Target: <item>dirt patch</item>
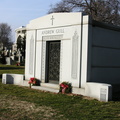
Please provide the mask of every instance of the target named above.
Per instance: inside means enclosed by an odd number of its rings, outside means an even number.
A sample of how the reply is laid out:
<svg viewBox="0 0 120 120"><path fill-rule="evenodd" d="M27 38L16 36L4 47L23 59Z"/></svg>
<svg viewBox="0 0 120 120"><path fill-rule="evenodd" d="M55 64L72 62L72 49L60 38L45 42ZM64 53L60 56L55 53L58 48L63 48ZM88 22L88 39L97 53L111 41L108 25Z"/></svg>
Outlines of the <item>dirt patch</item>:
<svg viewBox="0 0 120 120"><path fill-rule="evenodd" d="M10 97L6 96L0 96L0 120L11 120L26 119L30 119L34 120L35 119L39 119L37 118L44 120L49 120L53 118L53 116L56 116L57 112L50 107L44 106L39 106L39 107L37 106L33 103L32 103L25 101L21 101L14 97L8 96Z"/></svg>

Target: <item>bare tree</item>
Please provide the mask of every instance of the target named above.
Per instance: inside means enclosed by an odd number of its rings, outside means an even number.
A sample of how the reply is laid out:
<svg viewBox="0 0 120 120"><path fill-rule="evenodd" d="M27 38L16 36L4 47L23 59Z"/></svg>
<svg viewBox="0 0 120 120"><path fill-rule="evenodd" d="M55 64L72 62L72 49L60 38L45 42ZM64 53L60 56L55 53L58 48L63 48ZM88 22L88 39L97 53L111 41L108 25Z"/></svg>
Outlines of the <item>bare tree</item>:
<svg viewBox="0 0 120 120"><path fill-rule="evenodd" d="M63 8L64 10L64 12L77 12L75 11L84 12L82 13L87 14L91 16L94 20L103 22L112 24L116 25L120 25L120 0L61 0L61 1L54 5L54 7L51 7L50 10L51 12L48 13L57 12L63 12Z"/></svg>
<svg viewBox="0 0 120 120"><path fill-rule="evenodd" d="M67 6L66 2L62 1L54 5L49 6L51 7L49 11L48 10L48 14L52 13L55 12L53 13L62 12L72 12L72 8L69 6L68 8L68 4Z"/></svg>
<svg viewBox="0 0 120 120"><path fill-rule="evenodd" d="M12 45L11 36L11 27L6 23L0 23L0 43L3 44L4 47L10 47L11 43Z"/></svg>

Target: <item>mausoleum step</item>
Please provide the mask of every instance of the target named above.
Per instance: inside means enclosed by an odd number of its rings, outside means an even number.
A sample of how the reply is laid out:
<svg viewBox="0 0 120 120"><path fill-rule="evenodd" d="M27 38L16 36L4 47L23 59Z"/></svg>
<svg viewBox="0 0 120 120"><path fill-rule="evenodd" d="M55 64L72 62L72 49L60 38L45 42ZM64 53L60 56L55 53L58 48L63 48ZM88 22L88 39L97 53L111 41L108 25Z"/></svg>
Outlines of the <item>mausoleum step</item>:
<svg viewBox="0 0 120 120"><path fill-rule="evenodd" d="M41 83L42 88L43 87L46 87L54 89L58 89L59 91L59 84L46 83Z"/></svg>
<svg viewBox="0 0 120 120"><path fill-rule="evenodd" d="M85 95L85 89L83 88L79 88L73 87L72 90L73 95L74 94Z"/></svg>
<svg viewBox="0 0 120 120"><path fill-rule="evenodd" d="M59 92L59 84L45 83L41 83L41 86L32 86L33 89L36 89L46 91L57 93ZM73 87L72 90L73 95L74 94L85 95L85 90L86 89L82 88ZM29 87L28 80L24 80L23 82L23 86L25 86Z"/></svg>
<svg viewBox="0 0 120 120"><path fill-rule="evenodd" d="M30 81L26 80L23 80L23 86L29 86L28 82Z"/></svg>
<svg viewBox="0 0 120 120"><path fill-rule="evenodd" d="M59 85L57 84L45 83L41 83L41 86L33 86L30 88L35 89L46 91L57 93L59 92ZM23 86L25 86L29 87L28 80L24 80L23 82Z"/></svg>
<svg viewBox="0 0 120 120"><path fill-rule="evenodd" d="M34 89L43 90L43 91L47 91L55 93L58 93L60 91L57 89L47 87L39 86L33 86L30 88Z"/></svg>

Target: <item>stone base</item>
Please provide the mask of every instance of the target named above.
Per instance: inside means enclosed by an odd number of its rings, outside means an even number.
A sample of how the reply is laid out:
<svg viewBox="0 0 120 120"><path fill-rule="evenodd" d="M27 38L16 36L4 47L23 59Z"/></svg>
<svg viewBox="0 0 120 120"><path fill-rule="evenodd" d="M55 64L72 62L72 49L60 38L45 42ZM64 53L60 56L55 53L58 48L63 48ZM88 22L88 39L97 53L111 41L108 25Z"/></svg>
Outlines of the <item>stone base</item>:
<svg viewBox="0 0 120 120"><path fill-rule="evenodd" d="M75 94L91 97L97 99L101 101L105 101L106 102L110 100L112 100L112 86L109 84L99 83L91 82L87 82L85 88L77 88L73 87L72 89L72 93ZM24 80L24 75L20 74L3 74L2 77L2 83L5 84L13 84L18 85L25 86L29 87L28 80ZM59 84L45 83L41 83L40 85L42 86L33 86L30 88L37 89L51 92L58 93L59 91Z"/></svg>
<svg viewBox="0 0 120 120"><path fill-rule="evenodd" d="M46 83L41 83L41 85L40 83L41 87L46 87L54 89L58 89L59 91L59 84Z"/></svg>
<svg viewBox="0 0 120 120"><path fill-rule="evenodd" d="M12 84L19 85L23 85L23 83L24 75L20 74L3 74L2 77L2 83L5 84Z"/></svg>
<svg viewBox="0 0 120 120"><path fill-rule="evenodd" d="M73 87L72 89L72 93L75 94L81 95L85 95L85 89L83 88L79 88Z"/></svg>
<svg viewBox="0 0 120 120"><path fill-rule="evenodd" d="M99 101L103 101L108 102L106 101L112 100L112 86L110 84L100 83L91 82L87 82L86 84L85 91L85 96L87 96L95 98L99 100Z"/></svg>
<svg viewBox="0 0 120 120"><path fill-rule="evenodd" d="M52 88L48 87L38 86L33 86L30 88L34 89L43 90L43 91L47 91L55 93L59 93L59 89Z"/></svg>

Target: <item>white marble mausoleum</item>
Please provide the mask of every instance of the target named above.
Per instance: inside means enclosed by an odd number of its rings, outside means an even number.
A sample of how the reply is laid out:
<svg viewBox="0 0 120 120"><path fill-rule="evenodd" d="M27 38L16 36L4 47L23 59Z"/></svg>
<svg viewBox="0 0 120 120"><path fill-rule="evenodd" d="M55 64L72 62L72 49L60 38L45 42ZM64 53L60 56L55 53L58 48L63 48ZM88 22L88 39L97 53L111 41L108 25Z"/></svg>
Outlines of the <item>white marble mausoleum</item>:
<svg viewBox="0 0 120 120"><path fill-rule="evenodd" d="M110 90L110 85L115 84L120 84L120 28L104 24L91 20L88 15L83 16L81 12L76 13L55 13L44 16L30 21L27 26L26 51L25 80L29 80L32 77L34 77L41 81L41 86L46 84L47 86L52 85L59 84L64 81L70 82L74 88L79 88L76 90L72 90L79 94L79 90L83 94L87 93L85 90L89 89L87 94L92 94L92 89L100 92L100 94L107 94ZM103 86L107 86L109 88L99 88L99 90L95 89L97 83L101 85L104 82ZM90 87L92 83L92 88Z"/></svg>
<svg viewBox="0 0 120 120"><path fill-rule="evenodd" d="M112 93L112 84L120 84L120 28L113 26L97 22L92 20L88 15L84 15L80 12L77 13L55 13L44 16L30 21L26 27L27 31L26 32L26 51L25 74L25 80L29 80L32 76L33 77L37 78L41 83L39 87L49 87L53 88L58 87L60 83L65 81L71 83L73 88L73 93L80 94L96 98L100 100L106 101L111 99Z"/></svg>

